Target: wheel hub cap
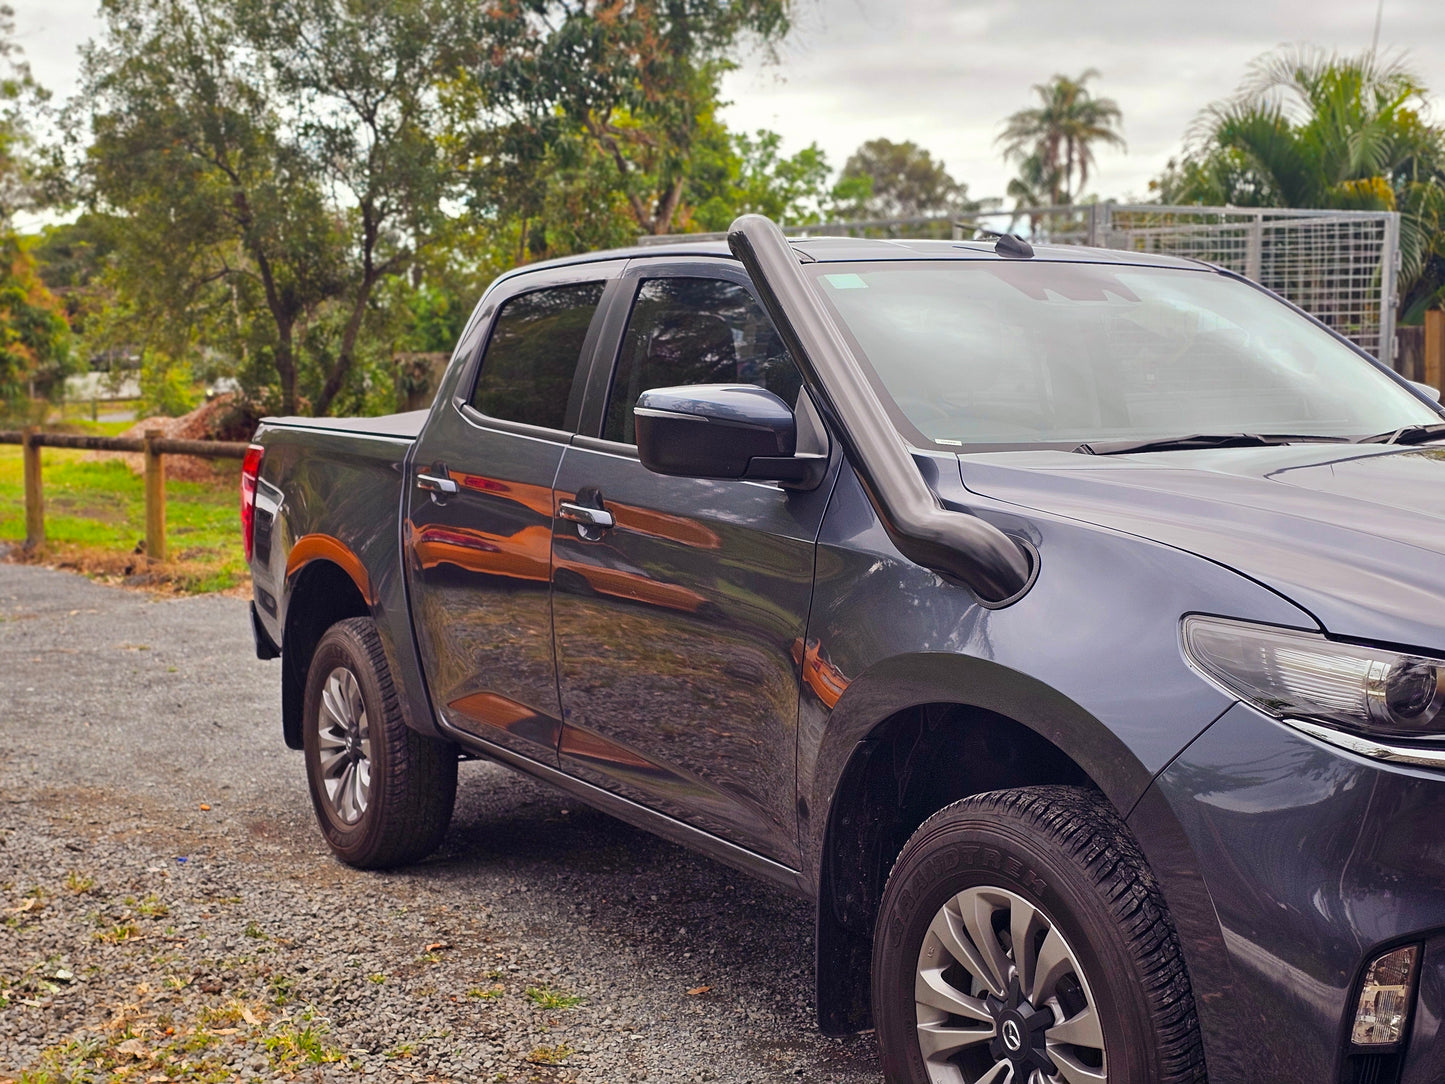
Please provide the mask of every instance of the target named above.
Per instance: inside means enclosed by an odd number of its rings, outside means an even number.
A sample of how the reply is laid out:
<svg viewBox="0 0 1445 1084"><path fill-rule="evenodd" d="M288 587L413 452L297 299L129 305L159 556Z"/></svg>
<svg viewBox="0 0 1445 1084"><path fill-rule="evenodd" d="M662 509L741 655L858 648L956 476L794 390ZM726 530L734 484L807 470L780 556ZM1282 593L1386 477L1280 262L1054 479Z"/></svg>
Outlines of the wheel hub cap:
<svg viewBox="0 0 1445 1084"><path fill-rule="evenodd" d="M996 1061L1007 1060L1012 1063L1015 1079L1028 1080L1030 1072L1037 1070L1046 1075L1054 1073L1056 1068L1046 1053L1046 1030L1055 1023L1054 1013L1046 1006L1037 1009L1022 994L1018 977L1016 973L1011 979L1007 998L1002 999L990 994L985 997L984 1003L995 1024L996 1035L990 1046L990 1053Z"/></svg>
<svg viewBox="0 0 1445 1084"><path fill-rule="evenodd" d="M1044 910L1009 890L987 886L967 888L947 901L934 916L920 946L914 985L917 1039L930 1084L1107 1084L1108 1075L1102 1028L1091 986L1071 946Z"/></svg>

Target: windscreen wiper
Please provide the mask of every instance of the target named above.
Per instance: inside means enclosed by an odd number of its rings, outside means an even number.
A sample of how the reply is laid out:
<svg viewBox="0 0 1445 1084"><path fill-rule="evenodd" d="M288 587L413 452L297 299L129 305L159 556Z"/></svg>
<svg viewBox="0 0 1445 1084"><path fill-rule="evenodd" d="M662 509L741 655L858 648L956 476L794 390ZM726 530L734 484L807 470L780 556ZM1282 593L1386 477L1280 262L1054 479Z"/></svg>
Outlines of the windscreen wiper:
<svg viewBox="0 0 1445 1084"><path fill-rule="evenodd" d="M1141 440L1096 441L1079 444L1073 451L1084 454L1107 455L1176 450L1269 446L1309 442L1350 442L1348 437L1293 434L1260 434L1243 432L1228 434L1202 434Z"/></svg>
<svg viewBox="0 0 1445 1084"><path fill-rule="evenodd" d="M1445 439L1445 423L1432 423L1406 426L1393 430L1359 439L1358 443L1374 443L1408 445L1417 444L1439 439Z"/></svg>

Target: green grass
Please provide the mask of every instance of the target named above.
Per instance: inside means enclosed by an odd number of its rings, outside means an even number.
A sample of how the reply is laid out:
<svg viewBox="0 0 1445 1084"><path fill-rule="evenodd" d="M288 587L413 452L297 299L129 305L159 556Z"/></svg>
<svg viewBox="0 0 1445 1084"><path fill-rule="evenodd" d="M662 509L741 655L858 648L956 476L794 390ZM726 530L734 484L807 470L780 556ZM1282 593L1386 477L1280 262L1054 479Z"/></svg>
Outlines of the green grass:
<svg viewBox="0 0 1445 1084"><path fill-rule="evenodd" d="M46 545L36 556L39 561L77 567L86 572L116 576L149 573L154 583L193 593L230 589L247 582L239 531L238 462L220 460L225 476L213 482L186 482L167 479L166 493L168 561L154 566L133 555L145 532L143 480L120 461L87 461L85 451L46 448L42 452ZM0 445L0 541L24 541L24 498L21 449L16 445Z"/></svg>
<svg viewBox="0 0 1445 1084"><path fill-rule="evenodd" d="M583 1001L581 997L558 990L552 990L547 986L526 987L525 996L539 1007L546 1009L556 1009L560 1010L572 1008Z"/></svg>
<svg viewBox="0 0 1445 1084"><path fill-rule="evenodd" d="M344 1056L342 1051L323 1040L324 1029L320 1024L299 1029L289 1026L284 1026L263 1040L262 1044L268 1052L273 1066L284 1072L294 1072L305 1064L325 1064L341 1061Z"/></svg>
<svg viewBox="0 0 1445 1084"><path fill-rule="evenodd" d="M565 1042L550 1046L536 1046L525 1059L532 1064L548 1066L560 1065L576 1051Z"/></svg>

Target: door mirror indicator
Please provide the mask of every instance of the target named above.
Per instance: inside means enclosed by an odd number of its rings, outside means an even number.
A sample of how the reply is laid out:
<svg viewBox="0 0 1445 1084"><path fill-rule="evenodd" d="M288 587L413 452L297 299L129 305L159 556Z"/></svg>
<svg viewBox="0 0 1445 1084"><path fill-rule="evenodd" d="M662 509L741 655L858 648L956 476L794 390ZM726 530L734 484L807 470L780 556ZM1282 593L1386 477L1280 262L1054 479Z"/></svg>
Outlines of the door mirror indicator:
<svg viewBox="0 0 1445 1084"><path fill-rule="evenodd" d="M646 468L660 474L701 478L770 480L808 487L821 480L827 456L797 454L797 424L791 409L774 393L753 385L719 384L652 389L641 394L633 411L640 459Z"/></svg>

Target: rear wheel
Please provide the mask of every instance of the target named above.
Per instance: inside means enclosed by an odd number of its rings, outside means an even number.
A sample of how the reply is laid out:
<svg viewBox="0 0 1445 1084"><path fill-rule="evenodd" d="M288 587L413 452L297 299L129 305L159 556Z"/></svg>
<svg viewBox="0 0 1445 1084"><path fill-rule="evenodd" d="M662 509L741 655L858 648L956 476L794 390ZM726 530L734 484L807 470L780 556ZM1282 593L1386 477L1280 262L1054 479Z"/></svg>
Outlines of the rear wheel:
<svg viewBox="0 0 1445 1084"><path fill-rule="evenodd" d="M414 732L403 721L389 666L374 622L368 618L351 618L333 625L320 640L311 661L305 690L303 736L309 788L321 831L334 852L346 863L363 868L383 868L418 861L439 846L450 820L456 791L457 755L455 747Z"/></svg>
<svg viewBox="0 0 1445 1084"><path fill-rule="evenodd" d="M1097 1084L1146 1080L1166 1084L1204 1080L1202 1044L1178 940L1154 880L1120 818L1098 795L1079 787L1047 786L989 793L956 803L931 816L904 846L886 885L875 934L873 968L874 1013L885 1075L892 1084Z"/></svg>

